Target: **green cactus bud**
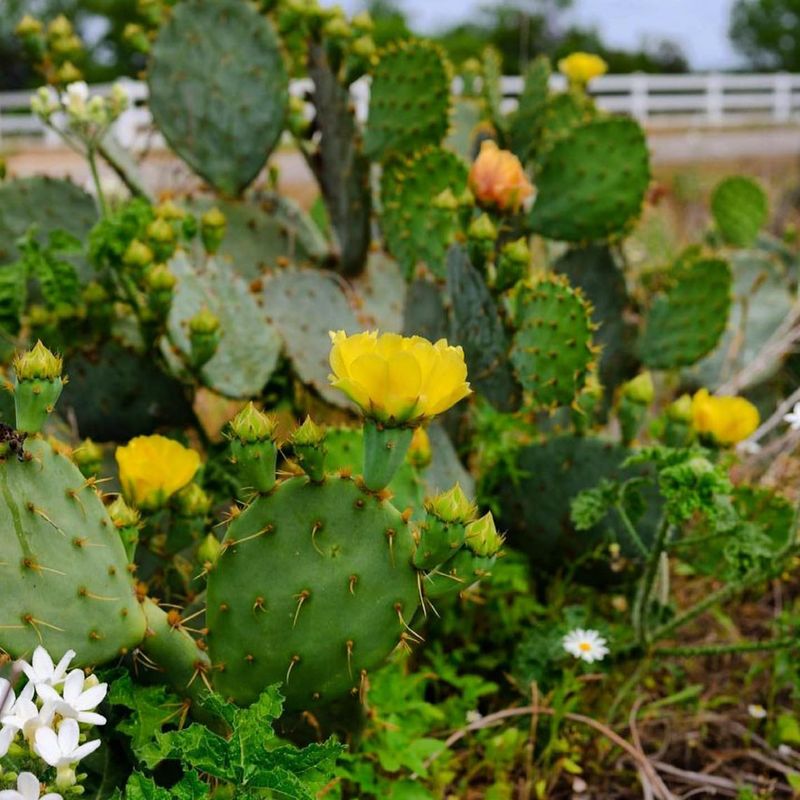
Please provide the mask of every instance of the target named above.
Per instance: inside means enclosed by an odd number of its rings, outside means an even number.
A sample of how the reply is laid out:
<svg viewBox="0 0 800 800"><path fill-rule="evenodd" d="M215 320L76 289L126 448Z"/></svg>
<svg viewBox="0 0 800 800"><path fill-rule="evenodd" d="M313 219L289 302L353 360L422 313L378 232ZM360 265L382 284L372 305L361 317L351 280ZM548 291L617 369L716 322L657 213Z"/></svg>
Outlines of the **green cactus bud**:
<svg viewBox="0 0 800 800"><path fill-rule="evenodd" d="M28 14L25 14L15 28L15 34L20 37L24 37L35 36L42 33L43 29L42 22Z"/></svg>
<svg viewBox="0 0 800 800"><path fill-rule="evenodd" d="M36 345L29 351L17 355L14 359L13 365L18 381L42 379L47 380L52 380L61 376L63 367L63 361L61 357L54 354L39 340Z"/></svg>
<svg viewBox="0 0 800 800"><path fill-rule="evenodd" d="M466 544L472 552L479 556L488 557L496 555L502 547L504 539L497 531L491 511L466 526L465 539Z"/></svg>
<svg viewBox="0 0 800 800"><path fill-rule="evenodd" d="M138 510L128 505L120 494L107 508L110 517L116 528L123 543L129 563L133 563L136 548L138 544L141 521L141 516Z"/></svg>
<svg viewBox="0 0 800 800"><path fill-rule="evenodd" d="M457 592L465 590L474 583L489 575L496 559L492 557L479 556L467 548L460 550L445 564L438 569L426 580L425 587L426 595L433 599Z"/></svg>
<svg viewBox="0 0 800 800"><path fill-rule="evenodd" d="M350 26L343 17L336 16L326 22L323 27L323 33L326 37L334 39L347 39L351 37L352 33Z"/></svg>
<svg viewBox="0 0 800 800"><path fill-rule="evenodd" d="M193 366L198 369L207 363L215 355L221 339L220 322L219 317L207 308L203 308L188 321L189 330L191 361Z"/></svg>
<svg viewBox="0 0 800 800"><path fill-rule="evenodd" d="M363 476L365 484L370 491L380 491L389 484L398 468L403 464L413 433L412 428L385 427L374 420L366 419L364 426L364 449Z"/></svg>
<svg viewBox="0 0 800 800"><path fill-rule="evenodd" d="M258 410L254 404L251 402L238 413L229 424L231 434L237 439L244 444L266 441L272 441L277 428L277 421L275 417ZM303 429L308 430L305 423L296 433ZM306 422L310 422L310 418Z"/></svg>
<svg viewBox="0 0 800 800"><path fill-rule="evenodd" d="M58 83L63 84L69 84L81 80L82 74L80 70L70 61L65 61L58 69L56 75Z"/></svg>
<svg viewBox="0 0 800 800"><path fill-rule="evenodd" d="M416 469L421 470L429 466L432 460L432 450L429 436L423 427L418 427L414 431L407 455L408 460Z"/></svg>
<svg viewBox="0 0 800 800"><path fill-rule="evenodd" d="M498 258L495 285L496 291L504 291L514 286L517 282L526 278L529 273L531 256L526 237L522 237L504 245Z"/></svg>
<svg viewBox="0 0 800 800"><path fill-rule="evenodd" d="M492 242L496 241L498 234L497 229L488 214L484 213L471 223L468 229L468 236L470 239L482 242Z"/></svg>
<svg viewBox="0 0 800 800"><path fill-rule="evenodd" d="M212 503L212 499L196 482L192 482L173 495L172 502L177 513L184 517L206 517L211 509Z"/></svg>
<svg viewBox="0 0 800 800"><path fill-rule="evenodd" d="M477 507L464 493L458 482L452 488L431 498L426 498L424 506L427 512L444 522L457 522L466 524L476 519Z"/></svg>
<svg viewBox="0 0 800 800"><path fill-rule="evenodd" d="M222 548L220 541L210 532L202 541L197 550L197 560L202 564L208 564L213 566L217 561L220 555Z"/></svg>
<svg viewBox="0 0 800 800"><path fill-rule="evenodd" d="M473 208L475 204L475 198L473 192L466 186L457 196L458 203L460 208Z"/></svg>
<svg viewBox="0 0 800 800"><path fill-rule="evenodd" d="M655 392L651 374L649 371L645 371L623 385L621 391L623 396L635 402L646 406L651 404L654 400Z"/></svg>
<svg viewBox="0 0 800 800"><path fill-rule="evenodd" d="M453 193L451 188L448 187L436 196L432 202L432 206L437 209L454 211L458 209L458 201Z"/></svg>
<svg viewBox="0 0 800 800"><path fill-rule="evenodd" d="M356 38L351 45L351 50L354 55L360 58L368 60L372 59L375 55L377 51L376 45L372 37L366 35Z"/></svg>
<svg viewBox="0 0 800 800"><path fill-rule="evenodd" d="M109 300L109 296L108 292L103 285L96 281L91 281L82 289L82 301L88 305L93 305L106 304Z"/></svg>
<svg viewBox="0 0 800 800"><path fill-rule="evenodd" d="M16 356L13 363L16 376L14 392L17 431L34 434L40 431L47 417L53 410L63 388L63 382L61 376L63 364L61 357L55 355L44 346L40 340L32 350Z"/></svg>
<svg viewBox="0 0 800 800"><path fill-rule="evenodd" d="M186 215L186 211L182 209L170 200L168 200L156 206L154 210L156 217L168 221L182 220Z"/></svg>
<svg viewBox="0 0 800 800"><path fill-rule="evenodd" d="M129 244L123 256L123 263L127 266L143 269L151 264L154 260L154 256L153 252L149 246L143 242L137 239L133 239Z"/></svg>
<svg viewBox="0 0 800 800"><path fill-rule="evenodd" d="M216 253L225 235L227 225L227 221L225 216L218 208L214 207L202 215L200 223L200 231L204 247L207 253L212 254Z"/></svg>
<svg viewBox="0 0 800 800"><path fill-rule="evenodd" d="M127 23L123 30L123 40L135 50L142 53L148 53L150 49L150 41L145 30L142 26L135 23Z"/></svg>
<svg viewBox="0 0 800 800"><path fill-rule="evenodd" d="M298 460L311 481L318 483L324 479L325 471L325 458L327 451L325 444L326 433L323 428L315 424L308 415L303 424L294 431L291 436L291 442Z"/></svg>
<svg viewBox="0 0 800 800"><path fill-rule="evenodd" d="M683 422L689 424L692 422L692 397L688 394L683 394L676 400L669 405L666 410L667 417L672 421Z"/></svg>
<svg viewBox="0 0 800 800"><path fill-rule="evenodd" d="M155 258L160 261L166 261L171 257L175 250L176 244L176 233L172 224L165 219L158 217L147 226L146 233L148 241L154 252Z"/></svg>
<svg viewBox="0 0 800 800"><path fill-rule="evenodd" d="M362 11L352 17L351 22L354 29L365 32L370 32L374 30L375 25L373 20L368 11Z"/></svg>
<svg viewBox="0 0 800 800"><path fill-rule="evenodd" d="M88 478L99 475L102 469L103 456L104 456L103 448L90 438L86 438L73 452L72 457L74 462L78 467L83 475Z"/></svg>
<svg viewBox="0 0 800 800"><path fill-rule="evenodd" d="M55 39L68 37L73 34L73 26L67 17L63 14L60 14L50 21L47 27L47 34L49 39Z"/></svg>
<svg viewBox="0 0 800 800"><path fill-rule="evenodd" d="M177 280L165 264L159 264L152 267L148 272L146 276L146 285L148 289L154 292L171 292L175 287Z"/></svg>

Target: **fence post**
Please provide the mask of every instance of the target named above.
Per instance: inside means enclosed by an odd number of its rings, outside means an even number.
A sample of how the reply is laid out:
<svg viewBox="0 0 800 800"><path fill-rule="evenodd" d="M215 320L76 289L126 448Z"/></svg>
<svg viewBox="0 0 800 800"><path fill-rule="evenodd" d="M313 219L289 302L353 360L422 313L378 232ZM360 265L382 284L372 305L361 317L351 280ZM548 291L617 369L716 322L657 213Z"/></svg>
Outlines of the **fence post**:
<svg viewBox="0 0 800 800"><path fill-rule="evenodd" d="M649 112L648 101L648 82L646 73L637 72L631 75L630 96L630 112L633 117L643 123L647 121Z"/></svg>
<svg viewBox="0 0 800 800"><path fill-rule="evenodd" d="M722 124L724 116L724 100L722 76L718 73L710 73L707 78L706 89L706 117L708 122L713 125L718 125Z"/></svg>
<svg viewBox="0 0 800 800"><path fill-rule="evenodd" d="M773 77L773 118L776 123L784 123L789 122L791 118L792 92L792 76L785 72L778 72Z"/></svg>

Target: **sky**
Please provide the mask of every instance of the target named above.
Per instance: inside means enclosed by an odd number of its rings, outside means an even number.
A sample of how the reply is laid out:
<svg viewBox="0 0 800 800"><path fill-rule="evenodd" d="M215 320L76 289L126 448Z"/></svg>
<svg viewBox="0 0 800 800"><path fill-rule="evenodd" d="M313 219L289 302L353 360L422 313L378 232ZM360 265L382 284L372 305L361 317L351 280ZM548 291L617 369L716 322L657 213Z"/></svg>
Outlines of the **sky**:
<svg viewBox="0 0 800 800"><path fill-rule="evenodd" d="M701 70L734 67L741 62L727 39L727 26L733 0L574 0L574 9L565 19L597 26L610 46L635 47L648 39L670 38L679 42L690 61L692 68ZM431 32L452 23L466 19L482 5L491 4L492 0L402 0L402 4L412 20L413 26L423 32ZM361 0L322 0L327 6L339 2L348 12L361 8Z"/></svg>

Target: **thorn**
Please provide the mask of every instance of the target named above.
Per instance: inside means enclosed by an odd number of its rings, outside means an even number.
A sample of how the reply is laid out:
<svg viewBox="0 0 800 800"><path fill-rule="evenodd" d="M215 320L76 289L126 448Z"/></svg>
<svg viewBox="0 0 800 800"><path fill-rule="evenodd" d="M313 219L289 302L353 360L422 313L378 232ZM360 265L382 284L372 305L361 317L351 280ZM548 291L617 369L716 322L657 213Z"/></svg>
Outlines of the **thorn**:
<svg viewBox="0 0 800 800"><path fill-rule="evenodd" d="M312 545L319 554L323 556L325 555L323 551L319 547L316 542L316 535L323 527L323 523L320 521L316 521L312 527L311 536Z"/></svg>
<svg viewBox="0 0 800 800"><path fill-rule="evenodd" d="M191 621L206 612L206 608L201 608L196 612L189 616L182 619L182 623L184 624L187 622Z"/></svg>
<svg viewBox="0 0 800 800"><path fill-rule="evenodd" d="M255 533L241 539L235 540L236 541L231 540L231 546L238 545L259 537L265 534L270 533L274 531L274 527L270 522L260 530Z"/></svg>
<svg viewBox="0 0 800 800"><path fill-rule="evenodd" d="M120 599L118 596L115 597L98 595L91 592L86 589L86 587L80 587L78 590L78 596L95 600L104 601L116 601Z"/></svg>
<svg viewBox="0 0 800 800"><path fill-rule="evenodd" d="M300 611L304 602L310 597L310 592L306 590L302 590L299 594L294 596L299 599L293 621L293 628L295 627L299 616Z"/></svg>
<svg viewBox="0 0 800 800"><path fill-rule="evenodd" d="M253 604L252 608L253 614L257 611L266 611L264 598L262 596L258 596Z"/></svg>
<svg viewBox="0 0 800 800"><path fill-rule="evenodd" d="M366 706L367 695L370 687L368 677L367 669L362 669L360 675L359 695L359 699L362 705Z"/></svg>
<svg viewBox="0 0 800 800"><path fill-rule="evenodd" d="M300 657L297 655L293 655L286 673L285 683L288 685L290 677L291 672L296 663L300 662Z"/></svg>
<svg viewBox="0 0 800 800"><path fill-rule="evenodd" d="M402 606L400 603L396 603L394 607L397 614L398 618L405 629L420 643L424 642L424 638L410 627L406 622L403 617L402 612Z"/></svg>
<svg viewBox="0 0 800 800"><path fill-rule="evenodd" d="M396 533L394 529L390 528L386 530L386 536L389 542L390 559L391 561L392 567L395 567L395 560L394 555L393 544Z"/></svg>
<svg viewBox="0 0 800 800"><path fill-rule="evenodd" d="M42 518L58 531L62 536L66 536L65 532L49 518L45 512L40 509L31 506L31 511Z"/></svg>
<svg viewBox="0 0 800 800"><path fill-rule="evenodd" d="M349 589L350 593L354 595L354 587L358 580L358 576L354 574L349 577Z"/></svg>
<svg viewBox="0 0 800 800"><path fill-rule="evenodd" d="M426 602L423 590L422 583L422 574L418 571L416 576L417 580L418 593L420 598L421 605L423 612L424 616L427 617Z"/></svg>
<svg viewBox="0 0 800 800"><path fill-rule="evenodd" d="M352 671L352 656L354 644L353 640L347 640L346 644L348 667L348 671L352 681L353 676Z"/></svg>

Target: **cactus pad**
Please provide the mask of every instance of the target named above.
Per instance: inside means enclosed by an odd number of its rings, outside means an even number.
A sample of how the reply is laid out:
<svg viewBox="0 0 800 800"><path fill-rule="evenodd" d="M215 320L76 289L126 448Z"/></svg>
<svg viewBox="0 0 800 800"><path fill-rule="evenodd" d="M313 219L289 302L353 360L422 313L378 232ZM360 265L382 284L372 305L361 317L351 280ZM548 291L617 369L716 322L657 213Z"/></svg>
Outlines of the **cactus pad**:
<svg viewBox="0 0 800 800"><path fill-rule="evenodd" d="M364 144L366 155L384 161L389 155L409 155L427 145L439 145L447 132L450 100L450 71L442 50L432 42L413 40L392 45L384 51L373 71L370 93L370 106Z"/></svg>
<svg viewBox="0 0 800 800"><path fill-rule="evenodd" d="M285 350L291 360L294 369L302 381L310 385L328 402L341 407L349 407L349 402L342 393L332 388L328 382L330 341L328 335L331 330L344 330L348 333L354 333L362 329L337 276L322 271L286 269L277 272L265 282L263 293L264 308L269 322L274 325L282 338Z"/></svg>
<svg viewBox="0 0 800 800"><path fill-rule="evenodd" d="M80 664L95 664L111 660L140 642L145 632L145 617L135 598L123 544L94 488L89 486L77 467L64 456L55 453L45 441L32 441L25 444L32 458L21 462L13 457L0 463L0 554L0 579L5 589L0 617L0 647L14 657L27 656L41 643L57 659L69 649L75 649Z"/></svg>
<svg viewBox="0 0 800 800"><path fill-rule="evenodd" d="M148 76L151 110L157 125L177 154L216 189L227 195L238 195L260 172L283 129L288 96L288 81L277 40L269 22L249 4L233 0L186 0L176 6L154 43Z"/></svg>
<svg viewBox="0 0 800 800"><path fill-rule="evenodd" d="M768 213L768 199L762 187L753 179L741 176L735 176L724 179L716 186L711 196L711 207L715 223L726 243L738 247L747 247L753 244L760 230L767 221Z"/></svg>
<svg viewBox="0 0 800 800"><path fill-rule="evenodd" d="M567 91L554 94L548 97L541 111L541 116L538 121L537 139L533 142L534 154L540 162L557 141L567 135L580 126L592 121L594 114L594 107L590 98L581 91Z"/></svg>
<svg viewBox="0 0 800 800"><path fill-rule="evenodd" d="M511 359L523 388L529 393L535 407L545 408L571 404L584 385L596 352L591 341L594 327L591 319L592 308L581 293L560 276L518 283L508 298L508 309L516 330L512 341Z"/></svg>
<svg viewBox="0 0 800 800"><path fill-rule="evenodd" d="M266 685L282 681L288 710L302 710L365 690L369 671L378 666L400 641L419 604L417 574L410 562L414 544L409 528L392 505L363 490L351 480L331 477L316 485L303 478L288 479L268 495L257 498L228 529L220 558L208 578L208 637L211 659L219 670L214 683L220 692L242 704L254 701Z"/></svg>
<svg viewBox="0 0 800 800"><path fill-rule="evenodd" d="M543 116L548 102L551 68L549 60L546 56L539 56L530 63L526 71L523 89L519 99L518 109L510 116L509 132L511 149L523 163L528 159L537 142L544 121Z"/></svg>
<svg viewBox="0 0 800 800"><path fill-rule="evenodd" d="M474 388L500 410L512 410L518 405L520 392L508 358L508 344L506 332L496 304L479 272L472 265L463 248L452 246L448 254L448 288L452 303L452 325L450 341L463 347L471 383Z"/></svg>
<svg viewBox="0 0 800 800"><path fill-rule="evenodd" d="M624 119L599 119L573 130L558 140L541 158L536 180L538 192L529 220L533 230L549 238L570 241L581 241L619 235L639 213L650 178L648 151L643 132L635 121Z"/></svg>
<svg viewBox="0 0 800 800"><path fill-rule="evenodd" d="M192 265L185 253L179 252L170 262L170 270L178 280L168 320L171 344L176 344L187 357L192 353L187 322L205 307L220 319L221 338L215 354L202 368L203 380L215 391L228 397L243 398L257 396L267 382L276 366L281 347L281 340L274 328L266 322L264 313L242 279L234 275L210 258L199 268Z"/></svg>
<svg viewBox="0 0 800 800"><path fill-rule="evenodd" d="M39 240L43 241L51 231L63 230L83 240L97 220L97 210L93 198L76 185L67 180L38 176L14 180L0 185L0 264L14 261L19 254L15 244L31 227L36 226ZM79 273L88 279L89 268L78 264Z"/></svg>
<svg viewBox="0 0 800 800"><path fill-rule="evenodd" d="M670 369L693 364L713 350L726 330L731 301L732 276L729 263L718 259L702 259L678 267L675 282L668 291L656 298L647 315L639 346L641 357L646 366L653 369Z"/></svg>
<svg viewBox="0 0 800 800"><path fill-rule="evenodd" d="M382 213L381 225L388 249L410 276L419 262L424 262L434 274L443 275L446 250L456 233L458 224L457 210L446 207L437 207L434 199L447 189L457 196L465 189L467 178L467 166L455 155L437 147L430 147L407 159L395 161L384 169L381 182Z"/></svg>

